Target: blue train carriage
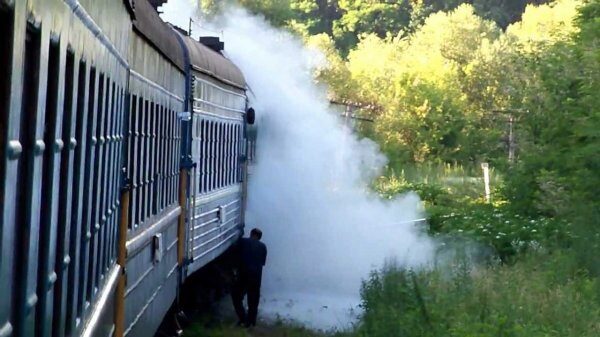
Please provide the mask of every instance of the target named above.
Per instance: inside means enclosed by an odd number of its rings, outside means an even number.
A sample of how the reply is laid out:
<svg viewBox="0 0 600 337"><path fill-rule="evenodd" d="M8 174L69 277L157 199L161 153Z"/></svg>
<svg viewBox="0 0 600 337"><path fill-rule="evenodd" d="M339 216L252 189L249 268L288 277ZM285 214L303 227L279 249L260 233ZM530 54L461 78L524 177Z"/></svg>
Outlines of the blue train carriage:
<svg viewBox="0 0 600 337"><path fill-rule="evenodd" d="M131 5L121 0L0 0L0 171L0 287L2 294L0 301L0 336L42 336L109 335L113 329L115 286L122 271L116 262L116 243L119 220L122 151L124 143L123 127L128 79L131 24Z"/></svg>
<svg viewBox="0 0 600 337"><path fill-rule="evenodd" d="M129 114L127 122L126 169L129 185L126 234L127 240L124 247L125 281L119 286L117 298L125 303L117 303L117 310L124 310L124 314L116 315L124 321L118 323L116 336L152 336L174 300L181 280L180 270L184 259L184 229L186 213L184 195L187 172L181 165L182 132L180 114L186 108L186 65L185 54L174 30L160 19L155 7L145 0L135 0L133 8L133 30L129 46L130 71L129 88Z"/></svg>
<svg viewBox="0 0 600 337"><path fill-rule="evenodd" d="M245 80L240 70L221 54L224 44L214 37L201 37L200 43L179 30L179 35L190 61L189 77L190 97L189 108L190 114L188 124L184 129L190 142L187 153L191 167L189 187L186 252L187 253L186 274L192 274L224 252L241 236L243 230L246 186L246 115L247 101Z"/></svg>
<svg viewBox="0 0 600 337"><path fill-rule="evenodd" d="M184 277L215 258L240 236L243 216L246 174L245 110L245 83L238 69L218 53L178 34L158 17L155 7L164 1L139 0L0 0L0 160L0 289L8 289L0 301L0 336L152 336L173 301ZM190 121L181 123L181 112L194 110Z"/></svg>

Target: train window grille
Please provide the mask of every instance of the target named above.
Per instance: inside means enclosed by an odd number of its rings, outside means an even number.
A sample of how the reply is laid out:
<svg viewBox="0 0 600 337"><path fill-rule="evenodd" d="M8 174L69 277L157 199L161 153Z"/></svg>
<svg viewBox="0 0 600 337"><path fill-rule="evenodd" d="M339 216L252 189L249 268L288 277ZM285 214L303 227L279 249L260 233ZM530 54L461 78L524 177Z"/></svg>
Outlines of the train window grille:
<svg viewBox="0 0 600 337"><path fill-rule="evenodd" d="M165 124L165 138L164 142L165 150L165 157L164 164L165 180L164 182L166 199L165 197L165 203L167 206L171 205L172 196L171 187L171 179L172 175L171 168L172 155L171 150L171 145L173 134L173 127L171 119L171 110L167 107L164 112Z"/></svg>
<svg viewBox="0 0 600 337"><path fill-rule="evenodd" d="M133 183L132 198L134 215L133 216L133 227L136 228L140 225L141 217L140 219L141 195L141 185L142 181L141 176L142 155L141 153L142 149L143 129L142 131L143 110L144 100L142 96L138 96L137 101L136 117L134 121L134 128L135 132L134 141L134 150L133 167L132 171L133 175Z"/></svg>
<svg viewBox="0 0 600 337"><path fill-rule="evenodd" d="M238 152L238 158L240 158L237 162L238 167L237 171L238 175L238 181L242 181L243 177L243 168L241 164L241 158L244 154L245 150L245 141L243 133L244 131L241 126L238 125L238 136L237 134L238 146L237 148Z"/></svg>
<svg viewBox="0 0 600 337"><path fill-rule="evenodd" d="M213 125L212 121L207 121L207 129L206 133L207 137L206 144L206 180L205 191L208 192L212 190L212 165L213 161L212 154L212 144L213 140L212 136L213 130Z"/></svg>
<svg viewBox="0 0 600 337"><path fill-rule="evenodd" d="M222 188L223 186L223 176L224 162L223 158L224 146L224 130L223 123L219 123L219 138L218 140L219 148L218 169L219 167L218 176L218 188Z"/></svg>
<svg viewBox="0 0 600 337"><path fill-rule="evenodd" d="M84 189L83 181L85 157L85 140L84 136L86 131L85 121L87 91L88 79L87 65L85 61L80 60L78 66L76 114L73 116L74 122L74 138L77 143L75 146L73 156L73 179L71 201L72 205L70 222L72 223L69 241L69 254L71 258L70 267L68 271L68 287L67 300L66 321L70 323L64 328L68 336L75 328L74 324L81 313L79 304L80 302L80 286L79 279L81 259L80 251L82 232L82 224L81 220L82 212L82 200L81 195Z"/></svg>
<svg viewBox="0 0 600 337"><path fill-rule="evenodd" d="M217 123L218 127L217 154L217 188L221 188L222 186L222 181L223 161L223 142L224 138L223 131L223 127L222 123Z"/></svg>
<svg viewBox="0 0 600 337"><path fill-rule="evenodd" d="M159 107L159 116L158 114L159 122L158 130L159 146L158 155L159 175L159 207L162 211L166 206L166 201L164 197L164 188L163 190L164 182L166 177L164 167L165 135L165 114L166 110L162 103Z"/></svg>
<svg viewBox="0 0 600 337"><path fill-rule="evenodd" d="M143 215L142 223L146 223L150 215L151 191L150 181L151 173L151 135L151 106L152 102L148 99L145 103L144 130L145 134L144 141L144 150L143 154L144 156L142 161L144 166L143 175L143 189L144 193L143 202Z"/></svg>
<svg viewBox="0 0 600 337"><path fill-rule="evenodd" d="M230 169L230 147L229 147L231 136L230 127L230 123L225 123L224 127L225 129L226 137L225 135L224 146L224 167L225 165L224 172L224 185L229 187L230 183L229 175Z"/></svg>
<svg viewBox="0 0 600 337"><path fill-rule="evenodd" d="M161 159L162 144L163 142L162 138L163 126L162 122L163 106L160 104L156 104L155 121L156 125L155 132L155 173L154 173L156 190L155 197L155 213L158 213L164 208L162 207L161 194L162 170L160 165Z"/></svg>
<svg viewBox="0 0 600 337"><path fill-rule="evenodd" d="M84 167L85 171L83 181L83 200L82 229L80 255L81 259L79 281L80 287L79 304L79 311L83 315L88 308L91 300L90 297L93 285L89 282L90 266L89 256L90 250L94 248L91 243L93 219L92 215L93 187L94 176L95 150L95 133L96 125L94 117L96 116L97 103L99 99L98 95L99 79L95 67L91 67L88 89L88 98L87 119L85 127L86 131L85 158Z"/></svg>
<svg viewBox="0 0 600 337"><path fill-rule="evenodd" d="M163 207L167 207L169 205L168 182L169 184L168 158L168 145L169 137L168 120L169 116L168 115L169 111L167 107L164 107L163 112L163 149L162 154L163 158L161 162L162 166L163 176L162 188L163 198Z"/></svg>
<svg viewBox="0 0 600 337"><path fill-rule="evenodd" d="M206 127L207 122L205 120L201 120L200 127L200 143L199 148L200 146L199 157L200 187L199 189L200 193L204 193L206 190L206 152L207 136L206 131L207 125Z"/></svg>
<svg viewBox="0 0 600 337"><path fill-rule="evenodd" d="M199 153L200 167L200 186L199 191L202 193L206 192L206 147L207 141L206 126L207 122L202 119L200 125L200 130L199 134L200 140L200 149Z"/></svg>
<svg viewBox="0 0 600 337"><path fill-rule="evenodd" d="M216 190L218 187L218 169L219 161L218 157L219 139L218 141L219 133L219 125L216 121L213 124L214 129L213 138L213 157L212 174L213 182L211 191L212 190Z"/></svg>
<svg viewBox="0 0 600 337"><path fill-rule="evenodd" d="M104 215L101 220L102 239L101 260L99 271L100 279L104 279L114 256L113 241L114 234L113 230L116 210L116 197L115 193L116 183L115 178L120 166L120 160L115 154L115 149L117 145L115 136L119 112L119 98L117 92L118 89L114 81L109 80L109 86L110 92L107 99L109 100L110 104L107 110L107 117L106 128L104 134L104 150L107 158L106 163L106 176L104 181L103 206L102 211Z"/></svg>
<svg viewBox="0 0 600 337"><path fill-rule="evenodd" d="M108 240L106 245L107 249L105 260L105 274L116 258L116 229L118 221L118 205L119 195L118 191L119 181L118 177L120 172L121 164L121 160L118 149L121 147L121 139L119 136L119 130L122 130L122 117L121 115L122 97L119 86L113 81L112 98L113 105L111 126L109 132L109 145L111 161L111 173L109 176L109 189L107 209L108 226L107 228Z"/></svg>
<svg viewBox="0 0 600 337"><path fill-rule="evenodd" d="M69 292L68 281L68 272L72 265L70 264L71 258L69 250L69 243L71 228L71 198L73 182L73 155L75 144L74 139L74 128L75 86L75 54L68 48L66 55L64 86L63 114L61 135L64 148L61 154L58 199L58 212L57 245L55 261L57 277L55 294L53 308L54 313L57 317L54 318L53 331L53 336L60 336L65 335L66 324L67 296Z"/></svg>
<svg viewBox="0 0 600 337"><path fill-rule="evenodd" d="M137 132L136 139L135 164L134 168L135 174L135 217L134 215L135 223L134 227L138 227L141 225L142 219L143 184L143 152L144 148L143 145L145 134L143 123L145 116L144 110L145 100L142 96L139 96L138 101L138 112L136 120L136 128Z"/></svg>
<svg viewBox="0 0 600 337"><path fill-rule="evenodd" d="M239 153L238 149L239 149L240 140L239 125L236 125L234 128L235 137L234 138L235 143L234 146L234 180L237 184L239 182L238 175L238 169L240 157L239 159Z"/></svg>
<svg viewBox="0 0 600 337"><path fill-rule="evenodd" d="M165 203L167 207L171 205L172 195L171 186L172 172L172 165L171 163L173 159L172 156L171 146L173 135L173 127L171 119L171 111L167 106L164 113L165 123L165 138L164 142L165 152L164 168L165 176L164 187L165 185Z"/></svg>
<svg viewBox="0 0 600 337"><path fill-rule="evenodd" d="M218 153L218 124L217 122L213 122L213 134L212 141L213 151L212 160L213 158L212 166L211 171L212 169L212 183L211 190L215 190L217 187L217 175L218 157L217 159Z"/></svg>
<svg viewBox="0 0 600 337"><path fill-rule="evenodd" d="M163 147L163 117L164 109L162 104L157 104L156 107L157 111L156 118L157 118L156 141L157 146L156 153L156 162L157 167L156 176L156 213L161 212L164 208L162 192L162 185L164 178L164 173L162 165L163 157L162 159Z"/></svg>
<svg viewBox="0 0 600 337"><path fill-rule="evenodd" d="M171 109L171 113L173 124L172 131L174 135L174 139L172 149L173 156L172 167L172 189L173 193L172 202L174 203L178 202L178 183L180 156L180 140L181 140L179 132L181 128L180 122L177 115L177 111Z"/></svg>
<svg viewBox="0 0 600 337"><path fill-rule="evenodd" d="M202 180L202 185L201 192L204 193L208 192L208 165L210 161L209 156L209 141L210 137L209 132L209 121L203 119L202 130L202 142L201 147L200 158L202 165L201 164Z"/></svg>
<svg viewBox="0 0 600 337"><path fill-rule="evenodd" d="M223 172L223 182L224 186L229 186L229 180L228 176L229 172L229 146L230 136L229 127L229 123L225 123L224 126L225 134L223 146L224 148L224 152L223 163L224 167Z"/></svg>
<svg viewBox="0 0 600 337"><path fill-rule="evenodd" d="M143 147L141 163L142 163L141 169L142 175L142 206L141 223L144 224L148 218L149 212L149 172L150 160L149 156L150 152L150 139L151 135L150 128L150 118L151 120L150 111L150 100L146 99L144 103L143 126L143 132L144 136L143 141Z"/></svg>
<svg viewBox="0 0 600 337"><path fill-rule="evenodd" d="M34 308L28 307L27 300L34 297L36 291L33 287L35 278L32 274L36 271L37 261L37 252L31 248L38 242L38 229L33 227L32 217L37 206L33 198L35 186L34 167L36 160L36 151L42 150L41 144L36 144L37 104L39 89L40 52L41 46L40 31L28 24L26 33L22 96L22 106L20 126L20 140L23 150L18 166L18 175L17 206L16 223L21 225L17 227L17 241L23 245L17 248L17 258L15 264L18 268L17 275L20 285L18 296L18 312L23 313L28 312ZM25 334L33 334L33 326L30 314L27 319L20 314L17 319L15 329L30 332L21 332Z"/></svg>
<svg viewBox="0 0 600 337"><path fill-rule="evenodd" d="M230 136L229 149L230 153L229 162L230 167L229 172L229 183L234 185L235 181L234 177L235 167L234 157L235 151L235 125L229 125L231 137Z"/></svg>
<svg viewBox="0 0 600 337"><path fill-rule="evenodd" d="M233 135L231 147L232 147L232 153L231 164L232 162L231 176L232 184L233 184L237 183L236 178L236 173L237 153L236 149L237 143L237 125L233 125L232 127L232 131Z"/></svg>
<svg viewBox="0 0 600 337"><path fill-rule="evenodd" d="M167 186L167 191L168 195L167 200L167 205L171 205L173 201L174 188L173 187L173 165L174 157L173 144L175 141L175 123L173 123L172 113L174 112L170 109L167 109L166 115L167 121L167 139L165 143L167 156L166 164Z"/></svg>
<svg viewBox="0 0 600 337"><path fill-rule="evenodd" d="M172 144L171 146L174 131L171 116L171 110L167 108L165 110L165 126L166 132L165 137L165 141L164 145L166 150L165 151L166 156L164 164L165 166L164 170L165 172L165 183L166 199L165 201L167 206L171 205L172 199L171 183L172 177L172 167L173 155L171 150Z"/></svg>
<svg viewBox="0 0 600 337"><path fill-rule="evenodd" d="M52 304L48 296L54 284L49 280L53 280L56 246L56 219L53 214L54 201L56 197L54 191L57 184L55 180L55 158L60 150L57 132L57 122L61 117L57 108L59 92L60 46L57 40L51 39L49 50L47 74L43 141L46 146L43 157L41 195L40 226L38 254L38 271L37 292L38 298L36 328L37 333L41 335L49 333L48 323L52 321Z"/></svg>
<svg viewBox="0 0 600 337"><path fill-rule="evenodd" d="M107 230L108 216L107 211L108 207L107 202L107 197L109 194L108 178L110 174L112 164L108 148L109 147L108 136L109 129L112 117L112 82L108 76L105 77L105 89L102 99L104 100L103 109L99 111L102 116L99 132L99 151L101 155L98 160L101 171L97 178L99 182L99 193L96 197L99 199L97 203L98 207L96 225L95 227L97 235L97 248L96 252L97 258L94 268L95 272L95 291L100 288L100 284L104 277L104 263L106 251Z"/></svg>
<svg viewBox="0 0 600 337"><path fill-rule="evenodd" d="M211 135L211 122L206 120L205 125L205 129L204 133L206 138L205 137L204 146L205 150L203 156L203 161L205 162L204 167L204 179L205 183L203 188L204 192L208 192L210 189L210 166L212 161L210 149L211 144L212 140Z"/></svg>
<svg viewBox="0 0 600 337"><path fill-rule="evenodd" d="M223 188L224 184L224 178L225 162L224 158L225 142L225 130L224 123L219 123L219 129L220 133L219 142L219 188Z"/></svg>
<svg viewBox="0 0 600 337"><path fill-rule="evenodd" d="M91 165L90 179L88 180L91 185L90 206L90 217L88 222L89 228L89 239L88 250L86 294L86 299L90 304L97 293L97 276L96 272L99 246L98 237L100 226L100 200L102 185L100 181L102 173L103 154L101 150L103 120L104 116L103 109L105 102L105 78L104 74L100 72L98 82L98 86L96 92L96 104L90 115L89 126L91 125L90 150L92 156L89 161Z"/></svg>
<svg viewBox="0 0 600 337"><path fill-rule="evenodd" d="M148 138L149 142L148 175L148 180L149 188L150 192L148 198L149 209L148 210L148 214L152 215L156 214L155 199L157 190L155 184L155 170L156 160L155 127L155 113L156 105L152 100L150 103L148 121L149 119Z"/></svg>
<svg viewBox="0 0 600 337"><path fill-rule="evenodd" d="M135 166L136 160L135 151L136 153L137 130L136 126L137 118L137 111L138 99L136 95L132 95L130 101L130 113L128 137L129 138L127 158L128 168L127 169L132 191L131 194L131 198L132 202L129 203L129 213L128 220L129 222L128 227L130 230L134 228L135 220L135 191L137 184L135 181L135 175L136 171Z"/></svg>
<svg viewBox="0 0 600 337"><path fill-rule="evenodd" d="M158 182L157 180L158 192L157 191L158 202L157 211L162 211L165 206L164 191L163 187L165 178L164 163L164 149L165 151L164 142L164 117L165 110L163 104L157 105L158 113L157 117L158 119L157 133L158 141L157 159L158 171Z"/></svg>
<svg viewBox="0 0 600 337"><path fill-rule="evenodd" d="M233 135L232 130L232 126L229 122L226 125L227 132L226 143L226 156L225 160L226 166L226 184L227 186L231 185L232 181L231 180L231 173L232 165L231 167L232 148L231 150L232 139L231 139Z"/></svg>
<svg viewBox="0 0 600 337"><path fill-rule="evenodd" d="M232 162L231 160L233 155L231 154L233 153L232 148L233 140L232 142L233 132L233 127L229 122L227 125L227 135L228 133L226 145L227 153L226 162L227 168L226 173L227 185L231 185L233 183L232 180L231 176L232 168Z"/></svg>
<svg viewBox="0 0 600 337"><path fill-rule="evenodd" d="M206 135L207 133L206 148L206 180L205 191L208 192L212 190L212 165L213 161L212 156L212 143L213 139L212 137L213 129L213 125L212 121L207 121L207 128Z"/></svg>
<svg viewBox="0 0 600 337"><path fill-rule="evenodd" d="M164 119L165 109L163 104L158 105L158 122L157 133L158 141L157 160L158 170L157 175L158 179L157 183L158 187L158 212L162 211L165 207L164 194L163 188L162 188L165 176L164 168L163 164L164 158L164 126Z"/></svg>

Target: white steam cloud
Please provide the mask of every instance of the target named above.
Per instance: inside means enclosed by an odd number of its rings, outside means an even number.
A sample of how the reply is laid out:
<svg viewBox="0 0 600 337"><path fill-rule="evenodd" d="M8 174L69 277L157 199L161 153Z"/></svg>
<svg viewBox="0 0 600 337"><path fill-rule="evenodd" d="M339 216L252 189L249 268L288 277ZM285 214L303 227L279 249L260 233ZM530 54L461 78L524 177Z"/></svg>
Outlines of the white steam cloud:
<svg viewBox="0 0 600 337"><path fill-rule="evenodd" d="M351 325L360 313L360 285L373 269L381 267L386 259L393 258L402 265L417 266L432 260L434 244L409 221L422 217L419 198L413 193L393 200L383 200L369 191L368 184L380 171L387 161L373 141L359 138L341 124L338 117L329 107L324 88L316 86L312 77L314 62L323 58L304 48L300 40L271 26L239 9L231 9L208 29L224 33L226 55L242 70L251 89L250 100L257 113L258 141L257 163L250 176L247 227L261 227L269 252L263 278L262 301L259 309L263 317L291 319L317 329L342 329ZM163 8L166 17L185 27L194 6L184 0L172 0Z"/></svg>

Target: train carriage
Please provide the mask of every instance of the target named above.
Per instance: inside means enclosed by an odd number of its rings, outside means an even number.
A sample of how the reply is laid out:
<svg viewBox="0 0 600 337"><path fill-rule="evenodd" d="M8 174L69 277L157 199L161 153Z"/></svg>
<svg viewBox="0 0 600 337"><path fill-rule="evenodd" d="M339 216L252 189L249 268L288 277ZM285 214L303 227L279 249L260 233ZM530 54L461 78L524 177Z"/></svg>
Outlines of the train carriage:
<svg viewBox="0 0 600 337"><path fill-rule="evenodd" d="M149 336L155 332L185 278L222 253L242 234L246 178L246 102L244 78L238 68L216 51L201 44L163 22L155 11L161 0L0 0L0 175L0 289L9 289L0 301L0 336Z"/></svg>
<svg viewBox="0 0 600 337"><path fill-rule="evenodd" d="M163 317L174 300L179 280L178 241L183 239L179 234L180 219L184 217L184 208L180 202L180 179L181 129L178 114L184 110L185 98L185 68L183 52L174 31L160 19L154 7L146 1L134 1L133 30L130 42L130 80L129 84L130 108L127 144L127 175L129 179L129 201L126 250L126 271L127 283L124 288L124 336L151 336L161 322L156 317Z"/></svg>
<svg viewBox="0 0 600 337"><path fill-rule="evenodd" d="M191 139L190 155L192 161L196 164L191 176L189 199L188 255L189 263L187 272L191 274L219 255L239 237L242 229L244 204L244 170L242 165L246 151L245 132L245 112L247 103L244 78L239 69L219 54L220 44L217 39L212 46L214 50L182 34L181 38L189 53L191 90L189 135Z"/></svg>

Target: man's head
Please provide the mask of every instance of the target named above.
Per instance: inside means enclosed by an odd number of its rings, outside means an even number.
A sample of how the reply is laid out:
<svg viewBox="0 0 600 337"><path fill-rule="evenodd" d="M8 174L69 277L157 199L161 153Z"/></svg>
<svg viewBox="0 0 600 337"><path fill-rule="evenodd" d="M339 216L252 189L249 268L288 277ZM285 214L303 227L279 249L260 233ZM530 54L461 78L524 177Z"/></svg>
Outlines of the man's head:
<svg viewBox="0 0 600 337"><path fill-rule="evenodd" d="M251 230L250 234L250 238L254 239L259 240L262 238L262 231L260 229L256 228L255 228Z"/></svg>

